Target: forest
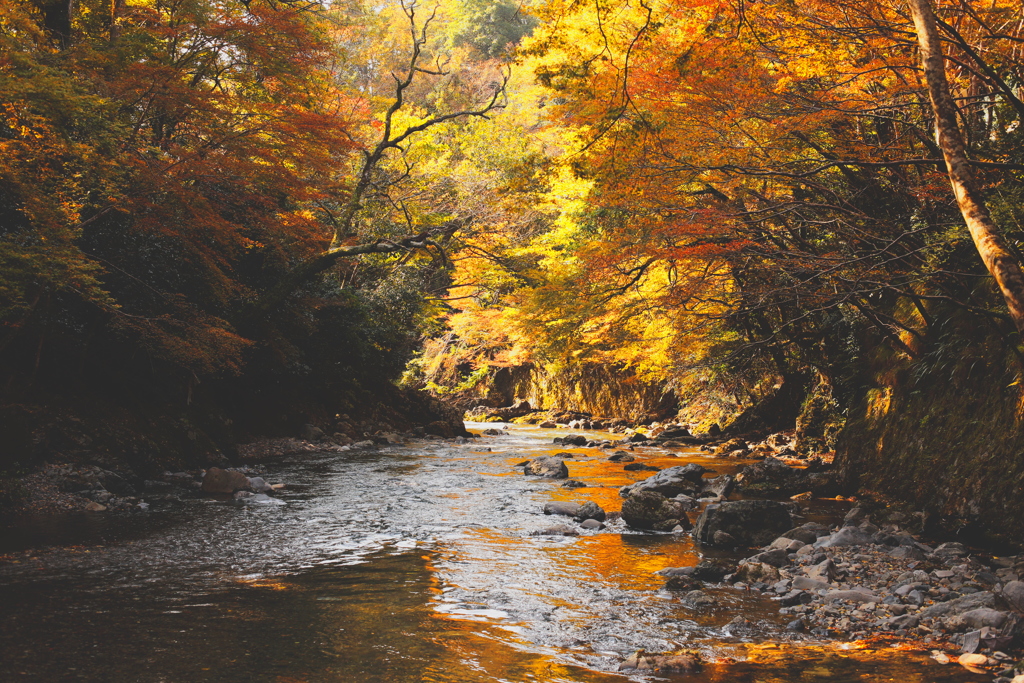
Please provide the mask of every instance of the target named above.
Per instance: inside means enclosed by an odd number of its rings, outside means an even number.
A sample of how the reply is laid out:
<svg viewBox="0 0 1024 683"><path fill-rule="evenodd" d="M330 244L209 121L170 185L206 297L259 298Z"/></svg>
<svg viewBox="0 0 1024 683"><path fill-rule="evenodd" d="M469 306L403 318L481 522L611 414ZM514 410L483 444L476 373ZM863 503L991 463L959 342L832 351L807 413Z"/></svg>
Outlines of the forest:
<svg viewBox="0 0 1024 683"><path fill-rule="evenodd" d="M655 395L696 427L798 429L804 449L835 454L847 483L905 498L924 495L890 476L908 468L964 482L939 496L936 508L968 522L999 508L1014 530L1024 529L1024 508L1008 495L1023 478L1020 240L1024 237L1024 18L1013 0L927 2L686 0L388 2L271 0L4 0L0 17L0 368L6 477L99 444L143 457L193 462L261 436L285 434L345 412L371 418L391 404L454 435L452 408L499 407L534 390L491 391L501 372L556 386L597 373L629 395ZM577 391L571 405L534 406L586 411L601 398ZM656 419L638 398L630 418Z"/></svg>

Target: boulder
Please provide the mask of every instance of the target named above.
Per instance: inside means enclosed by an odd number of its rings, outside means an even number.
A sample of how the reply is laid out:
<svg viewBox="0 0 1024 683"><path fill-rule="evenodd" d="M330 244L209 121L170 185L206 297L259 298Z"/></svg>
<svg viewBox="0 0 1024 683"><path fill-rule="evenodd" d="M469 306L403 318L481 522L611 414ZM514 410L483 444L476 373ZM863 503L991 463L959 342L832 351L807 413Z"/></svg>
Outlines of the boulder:
<svg viewBox="0 0 1024 683"><path fill-rule="evenodd" d="M619 492L620 496L625 497L640 491L652 491L667 497L673 497L680 494L693 494L700 489L703 474L709 470L694 462L684 466L677 466L668 468L648 478L634 484L622 487Z"/></svg>
<svg viewBox="0 0 1024 683"><path fill-rule="evenodd" d="M1006 583L1002 590L1001 595L1003 599L1012 610L1019 613L1024 613L1024 582L1020 581L1011 581Z"/></svg>
<svg viewBox="0 0 1024 683"><path fill-rule="evenodd" d="M623 503L621 512L623 520L631 527L637 529L664 531L671 531L677 524L689 529L690 524L681 504L677 501L667 499L664 495L654 491L642 490L634 494L628 496Z"/></svg>
<svg viewBox="0 0 1024 683"><path fill-rule="evenodd" d="M733 488L735 483L734 478L730 475L721 475L715 478L703 479L700 481L701 487L700 493L723 498L729 495Z"/></svg>
<svg viewBox="0 0 1024 683"><path fill-rule="evenodd" d="M635 458L627 452L619 450L621 451L615 451L612 455L608 457L608 461L613 462L632 462Z"/></svg>
<svg viewBox="0 0 1024 683"><path fill-rule="evenodd" d="M915 547L903 545L900 545L888 553L892 557L898 559L921 561L925 559L925 555L922 551Z"/></svg>
<svg viewBox="0 0 1024 683"><path fill-rule="evenodd" d="M561 445L572 446L585 446L588 441L587 437L580 435L568 435L564 437L556 437L553 439L553 443Z"/></svg>
<svg viewBox="0 0 1024 683"><path fill-rule="evenodd" d="M546 456L531 460L524 466L524 474L556 479L564 479L569 477L568 469L563 460L563 459L553 456Z"/></svg>
<svg viewBox="0 0 1024 683"><path fill-rule="evenodd" d="M623 467L623 470L628 471L659 471L660 468L642 463L638 462L635 462L627 464Z"/></svg>
<svg viewBox="0 0 1024 683"><path fill-rule="evenodd" d="M1009 613L989 608L983 607L970 610L945 620L946 627L951 630L958 631L988 627L999 630L1006 622L1009 617Z"/></svg>
<svg viewBox="0 0 1024 683"><path fill-rule="evenodd" d="M824 525L812 522L809 522L783 533L781 537L798 540L806 544L813 544L819 537L829 535L829 529Z"/></svg>
<svg viewBox="0 0 1024 683"><path fill-rule="evenodd" d="M249 484L248 488L254 492L259 493L269 493L273 491L273 487L260 477L251 477L249 480Z"/></svg>
<svg viewBox="0 0 1024 683"><path fill-rule="evenodd" d="M544 515L556 515L572 517L576 517L580 510L580 505L576 503L564 501L553 501L545 504L543 509Z"/></svg>
<svg viewBox="0 0 1024 683"><path fill-rule="evenodd" d="M794 468L775 458L769 457L757 463L744 467L736 476L737 487L741 492L762 495L771 495L786 496L809 491L816 495L823 495L829 493L833 487L831 477L826 473L814 473L804 469Z"/></svg>
<svg viewBox="0 0 1024 683"><path fill-rule="evenodd" d="M735 580L747 583L774 583L780 580L781 576L777 568L768 564L757 562L745 562L740 564L735 574Z"/></svg>
<svg viewBox="0 0 1024 683"><path fill-rule="evenodd" d="M605 525L600 521L596 519L590 518L585 520L580 524L581 528L589 530L600 530L605 528Z"/></svg>
<svg viewBox="0 0 1024 683"><path fill-rule="evenodd" d="M223 493L230 494L236 491L249 488L249 480L243 473L232 470L226 470L216 467L212 467L207 470L202 482L201 491L205 493Z"/></svg>
<svg viewBox="0 0 1024 683"><path fill-rule="evenodd" d="M993 608L996 603L996 597L992 592L982 591L943 602L935 604L923 610L919 613L921 617L940 617L960 615L966 612L980 608Z"/></svg>
<svg viewBox="0 0 1024 683"><path fill-rule="evenodd" d="M324 438L324 433L322 429L312 424L305 424L300 431L300 438L307 441L318 441Z"/></svg>
<svg viewBox="0 0 1024 683"><path fill-rule="evenodd" d="M696 565L690 575L699 580L709 582L721 582L727 574L734 572L736 568L734 564L726 560L716 559L704 559Z"/></svg>
<svg viewBox="0 0 1024 683"><path fill-rule="evenodd" d="M553 421L547 420L539 423L538 427L545 429L553 429L557 427L557 424Z"/></svg>
<svg viewBox="0 0 1024 683"><path fill-rule="evenodd" d="M765 545L793 526L790 510L791 505L768 500L742 500L708 505L699 517L694 530L694 538L702 543L715 544L715 532L725 532L740 545Z"/></svg>
<svg viewBox="0 0 1024 683"><path fill-rule="evenodd" d="M577 521L594 520L601 522L605 521L607 512L593 501L587 501L578 506L577 512L574 516Z"/></svg>
<svg viewBox="0 0 1024 683"><path fill-rule="evenodd" d="M873 536L856 527L843 527L830 536L821 538L814 543L814 547L819 548L866 545L876 542Z"/></svg>
<svg viewBox="0 0 1024 683"><path fill-rule="evenodd" d="M806 590L815 591L823 589L831 589L830 585L826 582L813 579L809 577L797 577L793 579L792 586L794 590Z"/></svg>

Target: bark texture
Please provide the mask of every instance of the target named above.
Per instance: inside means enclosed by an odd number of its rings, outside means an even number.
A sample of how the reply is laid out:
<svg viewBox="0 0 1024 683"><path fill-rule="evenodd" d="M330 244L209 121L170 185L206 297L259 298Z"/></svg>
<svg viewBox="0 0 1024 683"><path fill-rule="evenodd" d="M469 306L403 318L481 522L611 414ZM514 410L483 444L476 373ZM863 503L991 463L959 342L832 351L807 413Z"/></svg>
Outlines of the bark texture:
<svg viewBox="0 0 1024 683"><path fill-rule="evenodd" d="M981 193L974 180L957 120L957 110L946 78L944 61L935 15L928 0L907 0L913 16L920 48L922 64L935 117L938 141L946 162L949 178L961 212L980 256L999 287L1007 304L1011 318L1020 333L1024 333L1024 272L1015 256L1010 252L992 220Z"/></svg>

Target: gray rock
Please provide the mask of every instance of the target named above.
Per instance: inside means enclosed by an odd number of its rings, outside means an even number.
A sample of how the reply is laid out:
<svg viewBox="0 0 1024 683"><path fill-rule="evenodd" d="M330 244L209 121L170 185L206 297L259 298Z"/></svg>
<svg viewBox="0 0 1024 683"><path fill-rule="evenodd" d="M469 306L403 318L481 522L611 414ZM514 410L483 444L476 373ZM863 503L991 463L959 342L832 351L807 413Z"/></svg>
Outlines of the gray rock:
<svg viewBox="0 0 1024 683"><path fill-rule="evenodd" d="M726 560L712 559L704 559L692 568L691 575L702 581L718 583L723 580L726 575L735 571L735 565Z"/></svg>
<svg viewBox="0 0 1024 683"><path fill-rule="evenodd" d="M568 436L554 438L553 442L560 445L581 446L586 446L588 439L582 435L566 435Z"/></svg>
<svg viewBox="0 0 1024 683"><path fill-rule="evenodd" d="M996 629L1001 628L1009 617L1007 612L1000 611L989 608L982 607L967 611L959 615L951 618L959 622L954 630L962 630L962 626L973 629L980 629L987 626Z"/></svg>
<svg viewBox="0 0 1024 683"><path fill-rule="evenodd" d="M524 469L524 474L548 478L561 479L569 478L568 469L564 461L560 458L552 456L547 456L534 459L528 462Z"/></svg>
<svg viewBox="0 0 1024 683"><path fill-rule="evenodd" d="M730 534L721 530L715 530L712 537L713 545L733 547L740 545L738 541Z"/></svg>
<svg viewBox="0 0 1024 683"><path fill-rule="evenodd" d="M972 610L984 607L991 608L996 605L996 597L992 592L983 591L971 594L933 605L921 611L921 617L935 617L959 615Z"/></svg>
<svg viewBox="0 0 1024 683"><path fill-rule="evenodd" d="M934 551L937 555L949 557L963 557L968 555L969 553L968 549L962 544L957 542L950 542L939 545Z"/></svg>
<svg viewBox="0 0 1024 683"><path fill-rule="evenodd" d="M917 627L920 621L919 616L908 614L893 618L889 622L890 626L895 629L909 629Z"/></svg>
<svg viewBox="0 0 1024 683"><path fill-rule="evenodd" d="M585 520L580 524L581 528L589 530L600 530L605 528L604 524L596 519L591 518Z"/></svg>
<svg viewBox="0 0 1024 683"><path fill-rule="evenodd" d="M626 452L621 450L615 452L607 458L608 461L613 462L631 462L635 460L634 456L633 456Z"/></svg>
<svg viewBox="0 0 1024 683"><path fill-rule="evenodd" d="M651 490L643 490L628 496L623 503L621 512L622 518L629 526L636 529L668 531L679 525L689 528L690 523L681 504L677 501L667 499L664 495Z"/></svg>
<svg viewBox="0 0 1024 683"><path fill-rule="evenodd" d="M730 475L721 475L717 477L700 480L701 488L700 494L704 495L710 495L725 498L732 490L736 480Z"/></svg>
<svg viewBox="0 0 1024 683"><path fill-rule="evenodd" d="M688 592L682 599L683 603L692 608L697 609L703 609L717 605L717 600L700 589Z"/></svg>
<svg viewBox="0 0 1024 683"><path fill-rule="evenodd" d="M807 577L794 577L792 585L794 589L815 591L823 589L830 589L831 587L829 583Z"/></svg>
<svg viewBox="0 0 1024 683"><path fill-rule="evenodd" d="M875 593L865 590L831 590L826 593L824 599L829 602L848 602L857 604L861 604L869 602L876 602L880 601L880 597Z"/></svg>
<svg viewBox="0 0 1024 683"><path fill-rule="evenodd" d="M691 463L687 465L668 468L646 479L631 485L622 487L619 492L620 496L625 497L641 491L652 491L667 497L673 497L680 494L692 494L699 490L702 476L707 470L697 463Z"/></svg>
<svg viewBox="0 0 1024 683"><path fill-rule="evenodd" d="M729 535L740 545L765 545L792 527L792 519L789 505L773 501L761 500L744 500L708 505L699 517L694 530L694 538L702 543L715 544L715 534L720 531Z"/></svg>
<svg viewBox="0 0 1024 683"><path fill-rule="evenodd" d="M571 517L575 517L579 514L581 506L577 503L565 501L553 501L545 504L543 509L544 515L557 515Z"/></svg>
<svg viewBox="0 0 1024 683"><path fill-rule="evenodd" d="M925 554L916 547L904 545L900 545L888 553L892 557L898 559L921 561L925 560Z"/></svg>
<svg viewBox="0 0 1024 683"><path fill-rule="evenodd" d="M578 506L575 517L578 521L595 520L599 522L605 521L606 517L606 513L604 509L592 501L587 501Z"/></svg>
<svg viewBox="0 0 1024 683"><path fill-rule="evenodd" d="M566 525L556 525L538 531L532 532L532 536L578 536L579 532L575 529Z"/></svg>
<svg viewBox="0 0 1024 683"><path fill-rule="evenodd" d="M830 536L821 538L814 543L814 547L819 548L866 545L874 543L874 538L860 529L855 527L844 527Z"/></svg>
<svg viewBox="0 0 1024 683"><path fill-rule="evenodd" d="M807 523L783 533L782 537L801 541L806 544L813 544L820 536L827 536L829 532L828 528L823 525L815 523Z"/></svg>
<svg viewBox="0 0 1024 683"><path fill-rule="evenodd" d="M904 599L906 603L915 605L922 606L925 600L924 595L920 590L911 590L905 597Z"/></svg>
<svg viewBox="0 0 1024 683"><path fill-rule="evenodd" d="M1011 609L1019 613L1024 612L1024 582L1018 581L1009 581L1002 589L1001 595Z"/></svg>
<svg viewBox="0 0 1024 683"><path fill-rule="evenodd" d="M813 580L825 582L832 582L838 577L838 571L831 559L826 559L817 564L810 567L806 570L807 577Z"/></svg>
<svg viewBox="0 0 1024 683"><path fill-rule="evenodd" d="M672 499L682 504L684 510L694 510L698 508L699 504L698 500L690 496L683 494L679 494Z"/></svg>
<svg viewBox="0 0 1024 683"><path fill-rule="evenodd" d="M802 632L806 630L806 626L804 622L803 618L798 618L786 624L786 630L793 632Z"/></svg>
<svg viewBox="0 0 1024 683"><path fill-rule="evenodd" d="M587 487L587 484L579 480L569 479L561 484L561 488L582 488Z"/></svg>
<svg viewBox="0 0 1024 683"><path fill-rule="evenodd" d="M249 489L257 493L268 493L273 491L273 489L262 477L249 477Z"/></svg>
<svg viewBox="0 0 1024 683"><path fill-rule="evenodd" d="M735 578L739 581L750 583L774 583L780 580L781 576L777 568L769 564L757 562L744 562L739 565L735 574Z"/></svg>
<svg viewBox="0 0 1024 683"><path fill-rule="evenodd" d="M758 554L748 559L753 561L766 563L776 567L782 567L789 563L788 552L783 549L776 548Z"/></svg>

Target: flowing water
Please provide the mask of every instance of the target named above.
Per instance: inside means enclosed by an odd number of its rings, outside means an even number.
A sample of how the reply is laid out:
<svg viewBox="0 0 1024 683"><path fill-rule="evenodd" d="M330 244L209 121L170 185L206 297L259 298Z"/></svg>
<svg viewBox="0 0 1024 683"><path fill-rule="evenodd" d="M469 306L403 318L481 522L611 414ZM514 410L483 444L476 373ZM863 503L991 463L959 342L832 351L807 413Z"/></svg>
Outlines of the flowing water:
<svg viewBox="0 0 1024 683"><path fill-rule="evenodd" d="M649 476L606 461L606 451L552 447L555 431L513 426L509 436L485 437L464 445L432 440L378 451L301 455L266 464L270 480L287 483L276 504L250 506L202 498L131 516L92 514L24 520L4 529L0 566L0 681L272 681L276 682L411 681L626 681L618 663L634 651L700 650L707 664L699 674L676 677L690 682L735 681L948 681L979 680L959 667L942 667L918 653L894 649L841 648L787 634L776 603L757 593L712 587L719 606L702 612L686 608L654 572L667 567L695 564L701 556L687 535L636 533L615 520L605 530L568 538L531 535L560 521L542 514L543 503L553 500L593 500L608 510L619 510L618 486ZM525 477L514 465L526 459L563 450L574 452L569 475L587 483L586 489L562 489L557 481ZM640 459L662 468L696 461L721 473L731 473L743 463L709 459L698 452L644 451ZM838 504L815 510L814 520L843 514ZM739 613L754 624L742 631L728 624Z"/></svg>

